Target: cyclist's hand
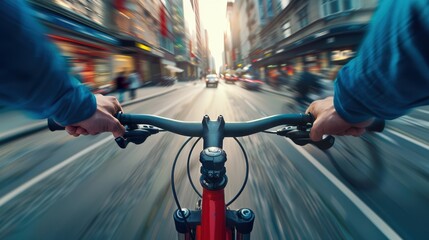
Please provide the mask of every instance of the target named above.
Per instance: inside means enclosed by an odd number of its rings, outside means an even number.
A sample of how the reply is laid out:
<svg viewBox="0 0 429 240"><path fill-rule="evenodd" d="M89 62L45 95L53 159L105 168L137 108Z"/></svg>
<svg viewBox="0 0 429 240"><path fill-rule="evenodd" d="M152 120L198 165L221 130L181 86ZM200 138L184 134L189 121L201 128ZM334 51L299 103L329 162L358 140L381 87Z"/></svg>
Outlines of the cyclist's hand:
<svg viewBox="0 0 429 240"><path fill-rule="evenodd" d="M112 132L115 138L123 135L126 129L120 123L114 116L117 112L122 111L122 108L116 98L112 96L104 96L100 94L96 95L97 109L95 113L89 118L83 121L65 127L66 131L71 135L75 136L84 135L94 135L98 134L102 132Z"/></svg>
<svg viewBox="0 0 429 240"><path fill-rule="evenodd" d="M361 123L353 124L347 122L339 116L334 107L333 101L333 97L329 97L324 99L315 101L311 103L306 112L311 114L316 118L310 131L310 136L311 140L316 141L320 141L325 134L334 135L345 135L360 136L365 132L365 128L371 124L373 120L369 120Z"/></svg>

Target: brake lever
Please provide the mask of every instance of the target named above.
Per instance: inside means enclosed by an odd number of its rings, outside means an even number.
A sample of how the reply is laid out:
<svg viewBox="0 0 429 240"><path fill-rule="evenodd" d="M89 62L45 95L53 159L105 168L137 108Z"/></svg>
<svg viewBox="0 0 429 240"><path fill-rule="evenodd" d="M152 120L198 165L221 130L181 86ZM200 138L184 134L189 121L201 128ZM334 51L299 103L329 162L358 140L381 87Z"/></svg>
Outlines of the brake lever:
<svg viewBox="0 0 429 240"><path fill-rule="evenodd" d="M140 127L137 125L132 125L128 126L127 124L126 129L126 131L122 137L119 137L115 139L115 141L118 145L119 147L124 149L129 144L127 143L141 144L150 136L159 132L161 129L153 126L147 125Z"/></svg>
<svg viewBox="0 0 429 240"><path fill-rule="evenodd" d="M335 141L334 137L329 135L320 141L315 142L311 140L309 134L308 127L298 126L287 126L277 131L277 135L284 136L290 139L296 144L302 146L306 145L307 144L311 144L322 150L326 150L333 146Z"/></svg>

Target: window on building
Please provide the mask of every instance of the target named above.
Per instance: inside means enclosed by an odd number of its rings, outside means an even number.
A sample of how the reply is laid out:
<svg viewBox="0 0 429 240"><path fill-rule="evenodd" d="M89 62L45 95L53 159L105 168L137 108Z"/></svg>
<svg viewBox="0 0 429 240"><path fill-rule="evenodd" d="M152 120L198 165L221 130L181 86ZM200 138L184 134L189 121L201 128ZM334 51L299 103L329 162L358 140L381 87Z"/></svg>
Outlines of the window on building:
<svg viewBox="0 0 429 240"><path fill-rule="evenodd" d="M307 5L302 8L302 9L298 11L297 16L298 14L298 21L301 28L302 28L308 25L308 16Z"/></svg>
<svg viewBox="0 0 429 240"><path fill-rule="evenodd" d="M291 28L289 20L288 22L285 22L282 27L283 35L284 38L286 38L290 36L291 34Z"/></svg>
<svg viewBox="0 0 429 240"><path fill-rule="evenodd" d="M347 11L351 10L355 8L357 4L354 2L357 0L321 0L323 15L323 16L327 16L335 14L340 12Z"/></svg>

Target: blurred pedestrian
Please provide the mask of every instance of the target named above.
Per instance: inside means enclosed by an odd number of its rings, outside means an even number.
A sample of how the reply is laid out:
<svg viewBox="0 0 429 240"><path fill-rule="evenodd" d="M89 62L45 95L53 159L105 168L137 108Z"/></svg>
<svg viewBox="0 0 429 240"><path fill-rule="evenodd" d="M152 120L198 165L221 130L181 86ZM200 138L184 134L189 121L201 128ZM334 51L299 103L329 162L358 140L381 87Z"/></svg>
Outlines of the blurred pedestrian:
<svg viewBox="0 0 429 240"><path fill-rule="evenodd" d="M309 97L310 93L317 94L319 93L321 89L321 85L319 81L319 77L309 71L309 66L308 65L304 66L303 70L298 76L297 82L296 82L295 86L296 96L295 94L295 99L301 107L302 106L306 106L310 103L311 99Z"/></svg>
<svg viewBox="0 0 429 240"><path fill-rule="evenodd" d="M1 0L0 5L0 31L3 36L0 40L0 88L0 104L29 111L39 118L52 118L61 125L66 127L66 131L73 136L92 134L97 134L101 132L112 132L115 137L123 136L125 129L113 115L122 109L115 98L92 94L86 87L71 76L65 60L59 53L57 49L44 33L41 26L34 16L36 15L24 0Z"/></svg>
<svg viewBox="0 0 429 240"><path fill-rule="evenodd" d="M116 86L116 90L118 93L119 94L118 97L119 102L122 103L124 100L124 94L125 92L128 88L127 78L125 74L127 73L125 71L120 71L115 79Z"/></svg>
<svg viewBox="0 0 429 240"><path fill-rule="evenodd" d="M140 77L136 70L134 70L129 74L128 78L129 88L130 93L130 97L131 99L135 99L136 97L136 91L140 86L141 82Z"/></svg>

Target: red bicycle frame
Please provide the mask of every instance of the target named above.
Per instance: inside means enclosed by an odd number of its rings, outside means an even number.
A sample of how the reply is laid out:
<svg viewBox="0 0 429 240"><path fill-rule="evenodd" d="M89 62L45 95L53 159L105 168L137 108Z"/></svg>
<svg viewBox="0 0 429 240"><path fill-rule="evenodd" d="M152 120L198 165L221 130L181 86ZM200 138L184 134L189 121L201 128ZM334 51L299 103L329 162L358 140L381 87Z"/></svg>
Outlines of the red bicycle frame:
<svg viewBox="0 0 429 240"><path fill-rule="evenodd" d="M224 189L214 191L203 189L202 209L201 230L202 234L201 239L213 240L218 239L226 239L226 209L224 197Z"/></svg>
<svg viewBox="0 0 429 240"><path fill-rule="evenodd" d="M329 136L318 142L310 141L309 130L314 120L312 114L285 114L275 115L247 122L230 123L226 125L222 116L218 117L217 121L211 121L207 114L203 119L202 124L197 122L184 122L152 115L140 114L124 114L120 112L116 116L121 123L127 126L127 130L123 136L115 139L119 147L124 148L131 142L137 144L143 143L150 135L158 133L162 129L178 134L191 137L203 137L204 147L200 154L201 170L200 182L203 188L202 202L202 209L193 210L181 209L174 187L174 167L177 160L178 154L173 165L172 174L172 186L176 204L178 208L173 215L177 231L180 239L189 239L193 238L206 240L233 239L241 240L250 238L255 216L250 209L244 208L237 210L228 210L224 197L224 190L228 180L225 167L226 153L222 149L224 137L241 137L264 131L273 127L286 124L290 125L274 132L269 132L291 139L294 143L299 145L312 144L323 150L330 148L334 143L334 138ZM366 130L373 131L382 131L384 127L384 121L377 121ZM51 131L64 130L63 126L58 125L53 119L48 119L48 126ZM231 202L239 196L246 183L248 170L246 168L246 177L243 187ZM141 127L137 124L147 124L151 125Z"/></svg>
<svg viewBox="0 0 429 240"><path fill-rule="evenodd" d="M252 211L248 209L241 209L237 211L228 210L225 201L224 189L228 182L225 165L227 159L225 151L222 149L224 120L221 116L217 121L209 121L209 118L203 120L203 128L204 150L200 152L201 172L200 182L203 189L201 210L191 211L187 209L182 210L176 210L174 217L177 232L184 234L184 239L190 239L195 236L195 239L214 240L222 240L243 239L248 238L253 227L254 215Z"/></svg>

